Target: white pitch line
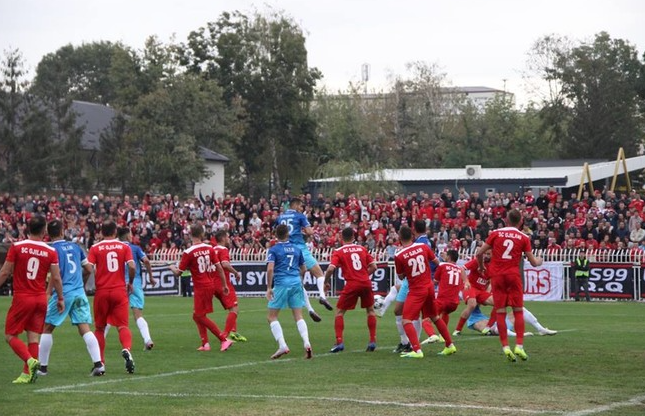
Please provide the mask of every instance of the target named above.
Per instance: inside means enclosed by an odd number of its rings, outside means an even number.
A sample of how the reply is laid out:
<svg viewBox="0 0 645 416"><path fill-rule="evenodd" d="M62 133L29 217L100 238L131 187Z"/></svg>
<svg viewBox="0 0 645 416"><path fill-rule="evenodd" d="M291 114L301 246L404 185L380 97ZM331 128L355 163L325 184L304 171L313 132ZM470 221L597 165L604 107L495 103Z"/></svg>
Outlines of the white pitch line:
<svg viewBox="0 0 645 416"><path fill-rule="evenodd" d="M583 416L595 414L610 411L621 407L625 407L634 406L645 403L645 395L639 395L631 398L625 401L620 402L616 402L605 405L583 410L565 413L566 416Z"/></svg>
<svg viewBox="0 0 645 416"><path fill-rule="evenodd" d="M115 395L145 397L198 398L211 398L215 397L230 398L264 399L275 400L290 400L323 401L352 403L364 405L383 406L391 406L413 408L433 408L456 409L501 412L505 412L529 414L560 414L563 412L557 411L536 410L517 408L473 405L454 403L442 403L420 402L412 403L392 401L369 400L363 399L336 397L309 396L268 395L250 394L233 394L220 393L204 394L182 393L135 392L131 391L108 391L86 390L64 390L57 393L99 394L102 395Z"/></svg>

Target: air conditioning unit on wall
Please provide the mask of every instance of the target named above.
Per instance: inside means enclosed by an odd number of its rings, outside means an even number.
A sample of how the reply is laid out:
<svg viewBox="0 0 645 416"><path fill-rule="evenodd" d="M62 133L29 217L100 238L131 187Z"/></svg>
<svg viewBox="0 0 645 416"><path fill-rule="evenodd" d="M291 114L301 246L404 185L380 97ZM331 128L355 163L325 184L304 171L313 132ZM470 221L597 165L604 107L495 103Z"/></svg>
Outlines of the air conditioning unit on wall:
<svg viewBox="0 0 645 416"><path fill-rule="evenodd" d="M467 179L480 179L482 174L482 169L481 165L466 165L465 167Z"/></svg>

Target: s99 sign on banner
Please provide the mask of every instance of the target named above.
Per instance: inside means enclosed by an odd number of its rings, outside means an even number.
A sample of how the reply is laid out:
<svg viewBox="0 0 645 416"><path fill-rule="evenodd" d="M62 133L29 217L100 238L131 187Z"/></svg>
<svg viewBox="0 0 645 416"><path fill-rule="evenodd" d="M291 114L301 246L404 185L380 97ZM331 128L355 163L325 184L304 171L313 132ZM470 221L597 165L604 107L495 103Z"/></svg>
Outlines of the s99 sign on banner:
<svg viewBox="0 0 645 416"><path fill-rule="evenodd" d="M590 267L589 286L590 297L598 298L636 298L633 268L632 264L613 264L591 263Z"/></svg>

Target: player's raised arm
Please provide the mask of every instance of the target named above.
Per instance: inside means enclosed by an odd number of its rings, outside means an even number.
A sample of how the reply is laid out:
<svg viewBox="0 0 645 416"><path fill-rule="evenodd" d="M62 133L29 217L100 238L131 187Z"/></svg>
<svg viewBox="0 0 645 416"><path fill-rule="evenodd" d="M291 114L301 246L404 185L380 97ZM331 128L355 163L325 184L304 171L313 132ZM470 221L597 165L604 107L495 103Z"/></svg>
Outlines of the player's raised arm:
<svg viewBox="0 0 645 416"><path fill-rule="evenodd" d="M484 256L485 253L489 251L491 247L488 243L484 243L477 251L476 255L478 266L479 272L482 273L485 271Z"/></svg>

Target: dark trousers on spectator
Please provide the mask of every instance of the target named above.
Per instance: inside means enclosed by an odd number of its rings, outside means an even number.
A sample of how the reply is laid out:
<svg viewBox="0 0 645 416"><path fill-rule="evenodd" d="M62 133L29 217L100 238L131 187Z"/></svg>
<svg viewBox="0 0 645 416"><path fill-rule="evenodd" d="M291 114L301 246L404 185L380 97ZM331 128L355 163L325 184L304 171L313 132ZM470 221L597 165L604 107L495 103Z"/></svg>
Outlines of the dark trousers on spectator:
<svg viewBox="0 0 645 416"><path fill-rule="evenodd" d="M182 276L181 279L181 292L183 297L193 297L191 281L191 276Z"/></svg>
<svg viewBox="0 0 645 416"><path fill-rule="evenodd" d="M590 301L590 297L588 289L589 285L589 278L586 278L574 277L573 280L574 285L575 301L579 301L580 290L584 288L585 296L587 301Z"/></svg>

